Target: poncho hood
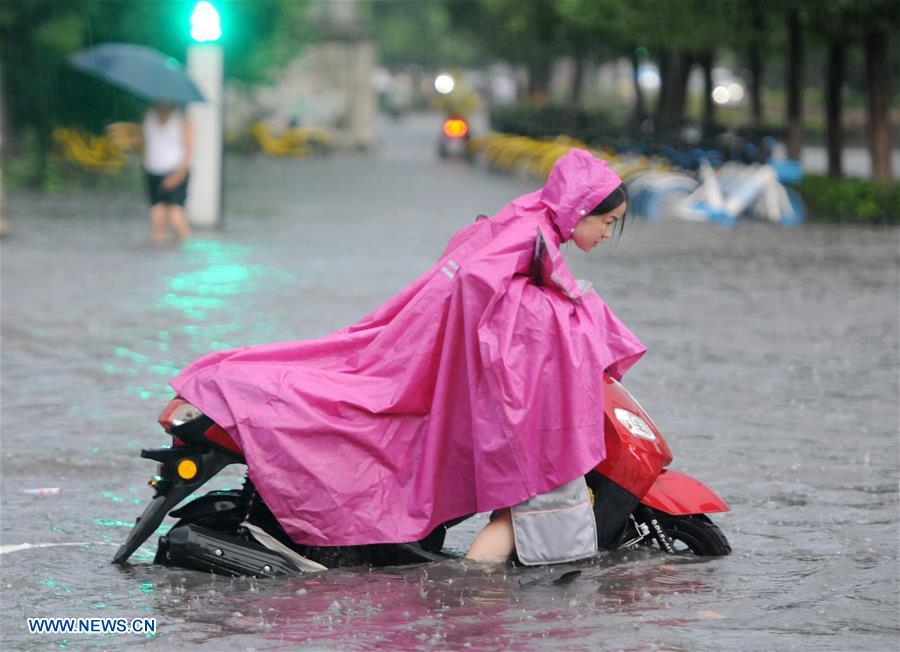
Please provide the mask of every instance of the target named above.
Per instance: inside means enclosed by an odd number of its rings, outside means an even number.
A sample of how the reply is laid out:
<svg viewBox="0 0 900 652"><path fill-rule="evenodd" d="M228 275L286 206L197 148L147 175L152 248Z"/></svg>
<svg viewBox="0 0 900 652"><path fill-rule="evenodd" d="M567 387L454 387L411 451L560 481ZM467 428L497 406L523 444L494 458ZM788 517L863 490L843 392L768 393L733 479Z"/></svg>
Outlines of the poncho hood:
<svg viewBox="0 0 900 652"><path fill-rule="evenodd" d="M615 190L622 182L621 178L612 170L606 162L595 157L586 150L573 148L556 162L540 194L540 200L550 211L550 216L564 242L570 239L576 225Z"/></svg>

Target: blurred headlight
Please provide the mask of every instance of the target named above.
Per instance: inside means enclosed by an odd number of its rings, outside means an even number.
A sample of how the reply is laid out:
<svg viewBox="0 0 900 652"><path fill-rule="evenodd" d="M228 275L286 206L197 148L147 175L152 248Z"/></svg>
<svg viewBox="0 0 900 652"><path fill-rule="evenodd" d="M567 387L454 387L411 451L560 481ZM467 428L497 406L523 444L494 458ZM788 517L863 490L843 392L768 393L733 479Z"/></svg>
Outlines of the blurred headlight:
<svg viewBox="0 0 900 652"><path fill-rule="evenodd" d="M627 429L634 436L651 441L656 441L656 436L647 423L639 416L623 408L615 408L614 413L619 423Z"/></svg>

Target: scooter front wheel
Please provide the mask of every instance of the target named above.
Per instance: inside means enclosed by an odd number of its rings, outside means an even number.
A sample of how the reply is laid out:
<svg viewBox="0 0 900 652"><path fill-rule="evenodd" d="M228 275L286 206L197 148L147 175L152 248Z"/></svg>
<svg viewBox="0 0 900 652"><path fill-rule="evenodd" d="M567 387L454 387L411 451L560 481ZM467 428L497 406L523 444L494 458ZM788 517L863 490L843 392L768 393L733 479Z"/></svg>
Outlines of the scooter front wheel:
<svg viewBox="0 0 900 652"><path fill-rule="evenodd" d="M700 556L723 556L731 553L731 547L727 539L720 529L705 515L672 516L659 512L655 512L654 516L660 526L670 540L674 553L688 553ZM658 541L654 541L654 545L659 545Z"/></svg>

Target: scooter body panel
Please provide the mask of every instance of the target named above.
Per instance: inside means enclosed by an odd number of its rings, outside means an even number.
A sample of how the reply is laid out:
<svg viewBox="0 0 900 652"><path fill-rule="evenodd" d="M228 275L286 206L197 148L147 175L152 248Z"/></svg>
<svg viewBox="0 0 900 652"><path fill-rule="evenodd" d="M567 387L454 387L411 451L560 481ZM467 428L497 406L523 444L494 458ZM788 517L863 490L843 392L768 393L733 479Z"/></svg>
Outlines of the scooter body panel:
<svg viewBox="0 0 900 652"><path fill-rule="evenodd" d="M661 433L652 420L631 395L620 383L605 375L604 396L605 409L604 430L606 458L594 469L635 496L641 497L649 490L657 476L672 461L672 454ZM616 419L616 409L623 409L643 420L653 433L652 438L637 437Z"/></svg>
<svg viewBox="0 0 900 652"><path fill-rule="evenodd" d="M675 516L681 516L731 511L729 506L718 496L701 482L683 473L667 470L663 470L641 500L643 504L664 513Z"/></svg>

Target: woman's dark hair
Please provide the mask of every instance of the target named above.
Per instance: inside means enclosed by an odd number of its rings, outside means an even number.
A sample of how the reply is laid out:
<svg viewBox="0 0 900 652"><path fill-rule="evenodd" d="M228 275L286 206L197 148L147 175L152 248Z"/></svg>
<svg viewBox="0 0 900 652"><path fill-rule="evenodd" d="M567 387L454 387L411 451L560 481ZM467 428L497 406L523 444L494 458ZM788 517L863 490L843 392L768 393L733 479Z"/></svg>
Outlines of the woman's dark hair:
<svg viewBox="0 0 900 652"><path fill-rule="evenodd" d="M590 212L590 215L603 215L610 212L622 204L627 202L629 198L627 188L623 182L616 188L599 204ZM619 236L624 229L625 218L627 214L627 206L626 210L619 222Z"/></svg>
<svg viewBox="0 0 900 652"><path fill-rule="evenodd" d="M608 213L616 208L620 205L628 200L628 193L624 182L616 188L599 204L589 213L592 215L600 215Z"/></svg>

